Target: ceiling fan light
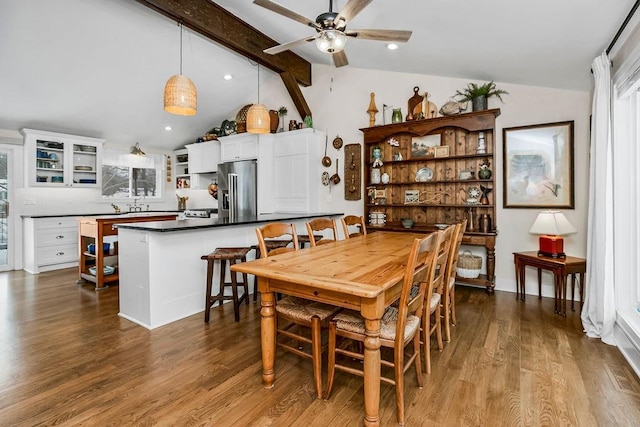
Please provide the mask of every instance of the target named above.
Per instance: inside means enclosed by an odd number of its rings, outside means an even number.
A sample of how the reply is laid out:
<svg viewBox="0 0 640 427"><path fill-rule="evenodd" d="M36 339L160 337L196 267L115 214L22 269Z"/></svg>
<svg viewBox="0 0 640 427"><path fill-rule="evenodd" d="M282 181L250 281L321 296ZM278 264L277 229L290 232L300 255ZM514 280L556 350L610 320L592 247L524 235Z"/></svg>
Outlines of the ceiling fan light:
<svg viewBox="0 0 640 427"><path fill-rule="evenodd" d="M164 110L170 113L178 115L184 115L188 116L195 115L197 111L197 92L194 84L188 77L181 75L174 75L167 81L164 92Z"/></svg>
<svg viewBox="0 0 640 427"><path fill-rule="evenodd" d="M322 52L327 53L335 53L339 52L343 50L345 46L347 37L343 32L336 30L322 30L316 40L316 45L318 49Z"/></svg>
<svg viewBox="0 0 640 427"><path fill-rule="evenodd" d="M251 133L260 134L265 134L270 133L270 118L268 109L262 104L253 104L247 112L246 125L247 132Z"/></svg>

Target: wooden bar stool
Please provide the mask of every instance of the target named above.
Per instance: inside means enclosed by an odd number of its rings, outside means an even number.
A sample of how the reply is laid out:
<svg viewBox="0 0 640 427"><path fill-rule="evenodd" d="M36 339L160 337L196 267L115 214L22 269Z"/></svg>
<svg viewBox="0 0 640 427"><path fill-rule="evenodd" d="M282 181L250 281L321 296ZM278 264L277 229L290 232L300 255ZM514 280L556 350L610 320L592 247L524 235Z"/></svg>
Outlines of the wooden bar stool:
<svg viewBox="0 0 640 427"><path fill-rule="evenodd" d="M298 234L297 236L298 238L299 248L302 249L307 245L311 247L312 246L310 237L311 236L302 234ZM316 235L314 234L313 236L316 241L322 240L323 236L321 235Z"/></svg>
<svg viewBox="0 0 640 427"><path fill-rule="evenodd" d="M205 299L205 322L209 323L211 307L217 302L221 305L226 300L232 300L234 308L234 317L236 322L239 322L239 305L244 301L248 306L249 300L248 278L247 273L243 274L243 279L240 283L237 279L237 273L231 272L229 268L233 260L234 265L240 262L246 262L246 255L252 249L249 247L241 247L237 248L218 248L211 253L200 258L207 261L207 281ZM220 289L217 295L212 296L214 265L216 260L220 260L220 279L219 281ZM226 287L231 287L232 291L232 295L224 295L224 291ZM241 285L244 289L244 293L239 299L238 295L238 289ZM228 270L231 277L231 282L225 282L225 275ZM254 298L255 296L255 285L254 287Z"/></svg>

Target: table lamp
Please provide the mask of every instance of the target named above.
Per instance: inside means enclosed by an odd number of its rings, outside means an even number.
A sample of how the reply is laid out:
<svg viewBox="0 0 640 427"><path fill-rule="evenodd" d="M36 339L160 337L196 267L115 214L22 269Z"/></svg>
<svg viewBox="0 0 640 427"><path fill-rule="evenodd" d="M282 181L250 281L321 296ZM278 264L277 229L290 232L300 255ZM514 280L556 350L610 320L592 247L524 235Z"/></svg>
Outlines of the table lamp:
<svg viewBox="0 0 640 427"><path fill-rule="evenodd" d="M578 232L566 218L563 213L559 211L547 210L539 213L529 232L532 234L539 234L539 248L538 255L546 256L556 258L566 258L563 248L563 238L560 236Z"/></svg>

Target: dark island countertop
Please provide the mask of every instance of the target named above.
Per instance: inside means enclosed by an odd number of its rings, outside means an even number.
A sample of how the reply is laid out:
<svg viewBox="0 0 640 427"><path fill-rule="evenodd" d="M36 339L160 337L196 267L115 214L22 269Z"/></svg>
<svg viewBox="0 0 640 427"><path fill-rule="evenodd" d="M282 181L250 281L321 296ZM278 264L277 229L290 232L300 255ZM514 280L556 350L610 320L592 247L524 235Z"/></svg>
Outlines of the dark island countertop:
<svg viewBox="0 0 640 427"><path fill-rule="evenodd" d="M116 225L117 228L130 229L154 232L175 232L209 228L247 225L268 222L280 222L297 220L309 218L338 216L342 216L344 213L326 212L320 213L278 213L236 218L232 220L229 218L212 218L208 219L192 218L181 220L175 220L138 223L125 223Z"/></svg>

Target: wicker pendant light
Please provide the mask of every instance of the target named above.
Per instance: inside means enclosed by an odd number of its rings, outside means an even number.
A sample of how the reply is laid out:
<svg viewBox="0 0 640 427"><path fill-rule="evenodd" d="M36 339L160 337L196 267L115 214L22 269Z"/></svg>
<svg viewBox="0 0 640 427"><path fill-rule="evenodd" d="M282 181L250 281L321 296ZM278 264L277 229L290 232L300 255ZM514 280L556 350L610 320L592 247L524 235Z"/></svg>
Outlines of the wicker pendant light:
<svg viewBox="0 0 640 427"><path fill-rule="evenodd" d="M249 109L247 113L246 128L248 133L263 134L270 133L270 118L268 109L264 105L260 104L260 66L258 63L258 104L253 104Z"/></svg>
<svg viewBox="0 0 640 427"><path fill-rule="evenodd" d="M182 23L180 23L180 74L171 76L165 85L164 94L164 110L170 113L178 115L187 115L185 116L195 115L197 111L197 92L195 86L191 80L182 74L182 34L183 32Z"/></svg>

